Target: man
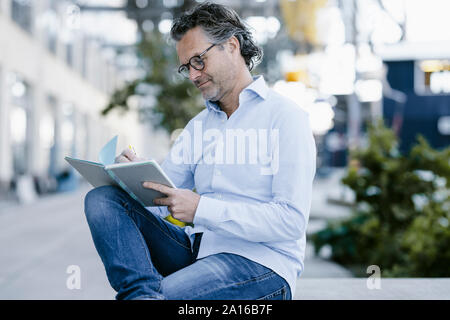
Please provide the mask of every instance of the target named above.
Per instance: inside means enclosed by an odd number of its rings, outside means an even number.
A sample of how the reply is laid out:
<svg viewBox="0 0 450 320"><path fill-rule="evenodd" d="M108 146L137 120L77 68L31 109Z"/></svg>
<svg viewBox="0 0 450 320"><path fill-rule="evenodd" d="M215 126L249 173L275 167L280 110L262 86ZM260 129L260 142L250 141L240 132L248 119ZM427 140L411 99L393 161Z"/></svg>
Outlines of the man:
<svg viewBox="0 0 450 320"><path fill-rule="evenodd" d="M262 76L253 78L249 71L262 56L262 52L255 44L248 29L234 11L217 4L203 3L175 20L171 31L181 65L178 71L189 78L202 93L207 107L190 121L173 146L161 167L175 184L176 189L149 182L143 183L144 187L158 190L168 196L154 201L161 206L144 208L118 188L107 186L91 190L85 198L85 211L95 245L104 264L110 284L118 292L116 299L292 299L297 278L302 271L305 248L305 233L310 209L316 150L307 114L294 103L268 88ZM183 228L174 225L162 219L170 214L181 221L193 224ZM131 151L125 150L115 161L139 161ZM212 142L203 147L205 140Z"/></svg>

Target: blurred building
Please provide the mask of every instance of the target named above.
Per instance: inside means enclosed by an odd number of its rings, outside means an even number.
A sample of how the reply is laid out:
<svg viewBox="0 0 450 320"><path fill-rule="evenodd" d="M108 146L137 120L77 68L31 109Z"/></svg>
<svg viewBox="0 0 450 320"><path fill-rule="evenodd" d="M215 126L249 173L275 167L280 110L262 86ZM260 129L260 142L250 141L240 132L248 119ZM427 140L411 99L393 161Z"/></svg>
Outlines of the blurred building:
<svg viewBox="0 0 450 320"><path fill-rule="evenodd" d="M113 62L102 54L100 42L86 36L78 26L77 16L79 8L70 1L42 0L38 1L18 0L1 0L0 5L0 186L3 195L16 186L21 177L29 177L38 191L44 192L51 188L49 182L57 181L56 190L64 190L64 180L74 174L63 158L67 155L97 161L97 155L102 145L115 135L119 134L119 144L133 143L137 151L148 136L144 136L146 128L138 123L136 114L130 113L125 115L115 114L104 118L100 116L100 112L106 105L112 92L123 84L122 77Z"/></svg>
<svg viewBox="0 0 450 320"><path fill-rule="evenodd" d="M430 43L405 43L380 47L378 53L382 58L387 67L386 83L383 89L383 115L387 122L396 132L400 139L400 150L406 154L417 141L415 137L419 134L423 135L433 148L442 148L450 146L450 46L443 42L432 42Z"/></svg>

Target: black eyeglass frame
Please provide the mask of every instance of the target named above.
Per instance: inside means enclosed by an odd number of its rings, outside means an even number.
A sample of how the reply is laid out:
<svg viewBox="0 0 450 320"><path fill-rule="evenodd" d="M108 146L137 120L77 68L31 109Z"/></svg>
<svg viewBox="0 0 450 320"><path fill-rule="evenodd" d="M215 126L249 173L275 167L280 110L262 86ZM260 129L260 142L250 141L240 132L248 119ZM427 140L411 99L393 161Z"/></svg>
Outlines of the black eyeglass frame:
<svg viewBox="0 0 450 320"><path fill-rule="evenodd" d="M186 78L189 78L189 69L191 65L195 70L200 71L204 69L205 68L205 64L202 58L203 55L207 53L210 49L214 47L217 44L212 44L212 45L198 55L194 56L189 59L188 63L184 64L179 66L178 71L179 74ZM194 66L191 62L191 61L196 58L200 59L202 67L200 68ZM186 68L187 72L188 72L187 75L183 74L183 68Z"/></svg>

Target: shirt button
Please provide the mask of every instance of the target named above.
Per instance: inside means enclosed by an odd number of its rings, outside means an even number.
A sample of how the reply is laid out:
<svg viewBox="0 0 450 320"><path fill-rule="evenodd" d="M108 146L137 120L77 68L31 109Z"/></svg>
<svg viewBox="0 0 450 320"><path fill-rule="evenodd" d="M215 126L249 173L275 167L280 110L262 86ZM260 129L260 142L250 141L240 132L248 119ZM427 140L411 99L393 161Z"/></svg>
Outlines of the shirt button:
<svg viewBox="0 0 450 320"><path fill-rule="evenodd" d="M221 175L221 171L220 170L216 170L216 175L220 175L219 176Z"/></svg>

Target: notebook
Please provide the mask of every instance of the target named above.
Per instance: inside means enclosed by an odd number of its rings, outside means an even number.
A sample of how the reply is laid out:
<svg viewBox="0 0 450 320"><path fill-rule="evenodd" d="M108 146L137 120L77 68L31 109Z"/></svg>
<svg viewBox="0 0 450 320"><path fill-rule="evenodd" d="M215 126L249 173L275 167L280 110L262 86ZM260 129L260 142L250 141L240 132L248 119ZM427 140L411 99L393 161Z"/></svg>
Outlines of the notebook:
<svg viewBox="0 0 450 320"><path fill-rule="evenodd" d="M66 156L65 160L73 167L94 187L98 187L106 185L113 185L121 188L129 194L135 200L145 207L150 206L159 206L153 203L153 199L167 196L158 191L142 187L143 181L149 181L165 185L173 188L177 188L155 160L147 160L135 162L118 163L114 163L117 140L117 136L114 136L102 149L99 155L99 162L87 161Z"/></svg>

